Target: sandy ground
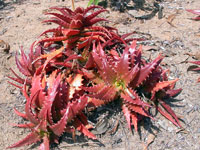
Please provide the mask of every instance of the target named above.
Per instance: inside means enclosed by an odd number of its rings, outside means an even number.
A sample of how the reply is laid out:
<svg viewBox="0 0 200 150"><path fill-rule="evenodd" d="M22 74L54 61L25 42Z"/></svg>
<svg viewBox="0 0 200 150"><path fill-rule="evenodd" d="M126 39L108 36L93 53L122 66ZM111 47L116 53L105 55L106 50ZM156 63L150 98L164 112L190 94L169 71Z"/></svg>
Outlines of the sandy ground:
<svg viewBox="0 0 200 150"><path fill-rule="evenodd" d="M110 12L105 14L106 18L112 21L107 24L117 28L121 34L135 31L140 32L133 37L143 36L149 39L140 43L144 45L143 52L145 56L154 58L161 52L165 57L162 65L171 70L170 78L180 78L177 83L176 88L183 88L182 93L173 100L172 108L182 120L182 125L186 130L183 132L179 132L178 129L167 120L158 114L155 121L146 120L140 123L140 128L139 132L133 132L133 134L128 131L126 123L123 123L123 117L122 117L117 131L113 136L108 133L98 136L100 142L98 143L85 139L82 137L77 137L77 142L73 143L71 139L66 134L61 138L61 142L59 146L52 146L52 149L98 149L117 149L121 150L126 149L143 150L148 141L153 137L151 132L155 133L156 136L153 142L149 147L149 150L200 150L200 104L199 100L200 92L200 84L196 83L199 74L187 70L192 65L186 62L190 60L200 59L200 22L191 20L194 15L185 11L185 9L200 9L200 0L165 0L159 4L163 7L163 15L160 19L157 12L149 19L137 19L134 17L139 17L152 12L145 8L136 10L130 9L122 13L118 11L114 11L109 8ZM52 25L43 24L40 22L46 18L44 14L50 6L63 6L71 7L71 2L67 1L61 2L56 2L56 0L27 0L15 2L9 0L5 0L5 6L0 9L0 39L6 42L10 46L10 50L7 54L1 43L0 50L0 138L0 149L4 150L8 146L23 138L29 132L26 130L12 127L11 123L19 123L24 121L13 113L13 108L15 107L22 111L24 106L25 99L21 95L19 90L7 83L8 79L6 76L12 75L8 68L13 68L17 73L14 56L16 51L22 46L28 51L31 44L41 33ZM75 0L76 7L81 6L87 7L87 0ZM115 120L119 119L120 114L115 115L110 115L113 117L108 118L111 126L115 123ZM36 145L24 147L18 149L28 149L32 150L37 149L37 143ZM151 0L147 0L151 4Z"/></svg>

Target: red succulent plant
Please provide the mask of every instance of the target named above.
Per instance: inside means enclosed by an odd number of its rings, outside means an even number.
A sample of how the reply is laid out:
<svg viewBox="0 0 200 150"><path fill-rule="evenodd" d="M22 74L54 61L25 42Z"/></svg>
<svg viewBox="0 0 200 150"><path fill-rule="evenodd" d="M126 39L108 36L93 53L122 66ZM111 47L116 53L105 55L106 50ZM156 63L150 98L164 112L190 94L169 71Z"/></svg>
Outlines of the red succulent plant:
<svg viewBox="0 0 200 150"><path fill-rule="evenodd" d="M58 138L65 132L71 132L74 139L75 130L79 131L89 138L97 139L89 130L91 127L88 123L87 117L84 112L85 108L89 110L94 109L115 100L120 100L122 110L127 121L129 128L133 125L137 132L138 122L143 116L153 118L149 112L152 107L156 108L159 112L177 126L181 127L178 118L170 107L165 101L166 98L172 97L179 93L181 89L174 90L175 83L178 79L169 81L167 77L167 71L160 66L163 57L160 55L152 61L146 61L142 56L142 47L137 48L136 41L129 45L130 39L126 40L124 39L132 33L120 36L112 27L92 26L98 22L106 20L102 18L95 18L97 15L106 10L99 6L91 6L85 9L79 7L74 11L67 8L63 8L55 7L51 8L61 13L47 13L56 17L44 22L52 22L58 24L58 28L45 31L42 35L50 33L53 33L52 37L48 37L39 41L37 44L33 43L28 56L21 49L21 60L16 56L16 63L19 70L26 78L24 79L20 77L13 71L12 71L16 77L8 77L11 79L23 85L21 86L11 83L20 88L26 99L25 109L25 113L21 113L15 109L15 113L20 116L29 121L27 124L19 124L14 126L31 129L31 133L22 140L8 148L13 148L34 143L38 141L43 141L39 149L49 150L49 143L58 142ZM144 97L149 99L145 101Z"/></svg>
<svg viewBox="0 0 200 150"><path fill-rule="evenodd" d="M47 13L47 15L53 15L54 17L49 20L45 20L44 22L51 23L55 23L59 25L58 27L54 29L50 29L42 33L41 36L51 32L53 35L52 37L48 37L43 39L38 42L41 43L45 43L46 48L47 47L53 43L60 42L67 48L72 48L77 47L75 48L81 49L86 47L87 48L93 40L98 41L104 42L110 39L115 35L117 36L118 35L113 32L112 33L112 28L109 28L101 26L94 26L94 23L95 24L102 21L107 21L106 19L102 18L97 18L97 14L98 15L103 12L108 11L102 7L98 6L91 6L85 9L81 7L77 8L73 11L65 7L52 7L51 9L59 11L61 13Z"/></svg>
<svg viewBox="0 0 200 150"><path fill-rule="evenodd" d="M83 111L87 104L88 99L85 95L81 94L82 79L82 75L78 74L72 76L72 75L66 78L66 74L60 72L60 70L55 70L48 76L40 74L33 77L31 82L30 97L26 91L26 86L23 87L23 95L26 97L25 112L24 114L19 112L15 109L16 114L31 122L26 124L19 124L14 126L31 129L31 133L26 137L22 140L11 146L8 148L13 148L34 143L43 140L43 141L40 147L41 149L48 150L50 142L54 142L58 143L58 137L65 132L75 133L75 130L78 130L82 133L90 138L94 139L96 138L93 134L88 131L87 127L88 125L87 118L84 114Z"/></svg>
<svg viewBox="0 0 200 150"><path fill-rule="evenodd" d="M168 96L173 96L181 91L181 89L177 90L173 90L175 82L177 81L177 79L170 81L167 80L166 73L159 65L163 58L159 56L151 62L148 63L142 59L141 54L141 46L138 50L136 47L136 43L137 42L133 41L132 45L126 47L121 55L115 53L115 55L110 54L106 54L100 44L98 44L97 48L94 46L92 54L94 60L98 71L96 72L89 72L86 70L83 71L86 77L93 81L93 86L84 88L85 91L89 92L88 97L90 97L88 104L88 107L95 108L114 100L119 96L121 97L122 101L122 108L130 129L133 124L137 132L137 124L140 117L144 116L152 118L148 112L148 111L151 106L150 104L153 103L157 108L159 112L177 126L181 127L177 117L171 109L170 106L165 103L161 98ZM144 101L141 97L141 93L148 95L152 95L149 98L150 103ZM161 107L157 105L158 102L161 106L166 110L161 109ZM159 93L163 92L161 97Z"/></svg>

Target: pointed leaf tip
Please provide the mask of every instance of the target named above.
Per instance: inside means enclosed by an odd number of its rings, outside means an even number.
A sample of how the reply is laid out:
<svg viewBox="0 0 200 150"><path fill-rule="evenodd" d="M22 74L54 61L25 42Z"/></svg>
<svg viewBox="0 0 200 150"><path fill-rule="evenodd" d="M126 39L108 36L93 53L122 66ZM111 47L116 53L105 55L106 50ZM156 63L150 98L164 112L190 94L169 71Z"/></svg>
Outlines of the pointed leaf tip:
<svg viewBox="0 0 200 150"><path fill-rule="evenodd" d="M38 134L35 132L31 132L30 134L25 137L25 138L14 144L6 148L14 148L23 146L28 145L35 143L40 140L39 134Z"/></svg>

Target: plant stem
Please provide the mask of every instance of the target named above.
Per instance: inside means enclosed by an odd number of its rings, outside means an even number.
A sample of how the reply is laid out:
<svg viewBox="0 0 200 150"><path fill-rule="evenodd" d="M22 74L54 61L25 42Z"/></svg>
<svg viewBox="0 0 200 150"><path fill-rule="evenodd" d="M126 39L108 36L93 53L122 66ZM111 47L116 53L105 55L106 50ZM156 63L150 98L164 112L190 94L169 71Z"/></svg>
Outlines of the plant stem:
<svg viewBox="0 0 200 150"><path fill-rule="evenodd" d="M74 0L70 0L72 1L72 9L74 12L75 8Z"/></svg>

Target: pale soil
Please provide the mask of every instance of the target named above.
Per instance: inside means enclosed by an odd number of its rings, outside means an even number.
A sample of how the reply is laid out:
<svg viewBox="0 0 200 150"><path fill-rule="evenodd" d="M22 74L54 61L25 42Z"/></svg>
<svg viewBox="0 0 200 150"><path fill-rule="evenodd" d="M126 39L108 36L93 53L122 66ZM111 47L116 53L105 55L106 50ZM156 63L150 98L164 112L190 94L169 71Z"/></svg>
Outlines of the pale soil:
<svg viewBox="0 0 200 150"><path fill-rule="evenodd" d="M127 33L133 31L141 32L139 36L143 35L147 37L151 36L147 41L141 43L145 45L143 51L145 56L154 58L160 53L166 56L163 62L164 67L171 69L170 77L180 79L177 83L176 88L183 88L182 92L174 101L172 107L178 116L183 120L182 125L188 132L176 132L179 130L167 120L158 114L155 121L146 120L140 124L140 130L138 133L133 131L134 134L131 134L127 127L126 123L120 123L118 130L113 136L108 133L97 137L102 144L101 144L85 139L82 136L77 138L77 142L73 143L70 136L64 135L59 146L53 146L53 149L111 149L126 149L143 150L144 146L150 138L150 131L156 132L156 128L160 129L154 141L149 147L150 150L200 150L200 113L199 115L200 106L199 98L200 94L200 84L197 84L197 79L200 74L186 70L192 65L186 62L186 60L194 60L194 58L200 59L200 22L191 20L194 15L185 11L185 9L200 9L200 0L166 0L160 4L164 7L163 12L164 17L159 20L157 14L152 18L148 20L138 20L130 16L139 16L142 14L148 13L141 10L121 13L117 11L111 11L104 15L111 21L108 25L112 25L118 29L120 33ZM51 25L40 23L47 17L42 13L52 6L66 6L71 7L71 3L69 0L65 2L56 2L56 0L33 0L25 0L18 3L11 3L11 0L6 0L7 5L0 10L0 40L7 42L10 46L10 51L8 55L4 51L0 51L0 149L6 149L6 147L25 137L29 131L22 129L12 127L11 123L21 123L24 121L13 113L13 108L15 107L22 111L24 106L24 99L21 95L19 90L7 83L8 79L6 76L12 75L8 68L12 68L17 71L14 58L14 53L22 46L28 51L31 44L44 30L48 29ZM120 118L120 114L111 115L114 119L108 119L111 125L119 118L123 121L123 117ZM76 6L87 6L87 0L76 0ZM38 149L37 145L18 148L21 149ZM174 18L171 25L168 23L170 15ZM190 57L187 53L195 55ZM149 51L150 48L155 49Z"/></svg>

